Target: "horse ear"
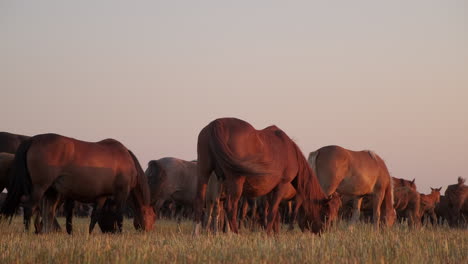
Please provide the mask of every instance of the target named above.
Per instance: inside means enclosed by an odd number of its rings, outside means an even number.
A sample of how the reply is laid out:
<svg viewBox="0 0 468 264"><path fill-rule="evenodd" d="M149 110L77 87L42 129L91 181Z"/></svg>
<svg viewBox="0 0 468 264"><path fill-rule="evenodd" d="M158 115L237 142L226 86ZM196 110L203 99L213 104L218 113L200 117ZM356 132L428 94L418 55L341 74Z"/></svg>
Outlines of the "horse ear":
<svg viewBox="0 0 468 264"><path fill-rule="evenodd" d="M441 187L436 190L440 192L442 188L442 187Z"/></svg>
<svg viewBox="0 0 468 264"><path fill-rule="evenodd" d="M431 191L435 191L435 189L431 187L430 186Z"/></svg>

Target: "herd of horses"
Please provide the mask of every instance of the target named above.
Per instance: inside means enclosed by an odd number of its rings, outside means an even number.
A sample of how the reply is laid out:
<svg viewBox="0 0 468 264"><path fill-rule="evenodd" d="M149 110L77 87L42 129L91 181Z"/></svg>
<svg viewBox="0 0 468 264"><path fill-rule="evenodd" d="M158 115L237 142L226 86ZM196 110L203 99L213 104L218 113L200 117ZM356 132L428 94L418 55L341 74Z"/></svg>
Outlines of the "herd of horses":
<svg viewBox="0 0 468 264"><path fill-rule="evenodd" d="M407 220L409 226L419 227L425 219L433 224L441 224L446 220L451 227L466 227L468 222L468 187L460 176L456 184L448 186L443 197L440 193L441 188L431 188L432 192L427 195L418 193L414 181L391 177L383 158L371 151L353 151L337 146L327 146L310 153L307 160L293 140L277 126L270 126L259 131L245 121L234 118L220 118L211 122L199 132L197 146L197 161L186 161L175 158L165 158L150 161L145 172L135 155L121 143L113 139L107 139L94 143L86 142L55 134L43 134L30 137L0 132L0 192L6 187L7 194L0 211L0 220L11 219L22 207L25 229L29 230L31 218L35 216L34 226L37 233L47 233L61 228L56 219L57 209L63 205L67 232L72 234L74 209L79 204L92 204L93 208L90 219L89 232L98 224L103 232L121 232L125 210L130 209L134 227L146 231L152 230L156 219L169 215L178 218L185 216L193 219L195 236L202 228L211 229L216 233L218 229L229 230L238 233L242 226L261 226L267 233L278 232L282 222L288 222L291 229L296 223L302 231L323 232L339 218L354 222L364 219L370 219L376 227L393 225L396 220Z"/></svg>

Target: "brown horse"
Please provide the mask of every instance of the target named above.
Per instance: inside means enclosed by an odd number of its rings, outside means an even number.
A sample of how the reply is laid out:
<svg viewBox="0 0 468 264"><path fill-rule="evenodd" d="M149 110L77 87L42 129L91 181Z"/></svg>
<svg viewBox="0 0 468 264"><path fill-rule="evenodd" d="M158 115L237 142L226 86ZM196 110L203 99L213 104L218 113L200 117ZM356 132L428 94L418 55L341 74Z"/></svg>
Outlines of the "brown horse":
<svg viewBox="0 0 468 264"><path fill-rule="evenodd" d="M274 125L261 130L256 130L247 122L234 118L223 118L214 120L202 129L198 137L197 151L198 155L198 180L197 197L195 210L196 214L194 234L198 234L201 221L202 211L208 180L213 171L223 180L226 188L227 202L226 208L232 232L238 233L237 219L238 203L241 196L250 197L262 196L272 192L268 217L267 233L271 232L277 213L279 204L283 198L287 194L288 186L292 183L298 194L304 200L301 209L302 225L309 227L316 233L320 232L324 225L324 220L329 214L329 199L322 191L315 175L308 165L306 160L297 145L281 130Z"/></svg>
<svg viewBox="0 0 468 264"><path fill-rule="evenodd" d="M10 153L11 154L15 154L16 151L21 143L26 140L30 138L30 137L22 135L14 134L6 132L0 132L0 152Z"/></svg>
<svg viewBox="0 0 468 264"><path fill-rule="evenodd" d="M336 191L340 194L354 197L352 222L359 221L361 203L364 195L372 195L373 219L374 224L379 227L382 207L383 212L382 216L384 221L387 226L393 225L395 217L393 205L393 198L392 181L384 161L376 154L370 151L354 151L348 150L339 146L327 146L310 153L308 160L318 179L326 195L330 195Z"/></svg>
<svg viewBox="0 0 468 264"><path fill-rule="evenodd" d="M412 188L407 186L402 186L404 187L399 187L394 189L394 207L398 215L398 219L408 218L408 225L412 227L417 227L421 224L420 217L420 194Z"/></svg>
<svg viewBox="0 0 468 264"><path fill-rule="evenodd" d="M435 209L437 205L440 201L440 193L441 187L439 188L431 188L431 193L427 195L425 194L420 194L420 216L423 217L427 214L429 216L432 223L435 224L437 223L437 217L435 211Z"/></svg>
<svg viewBox="0 0 468 264"><path fill-rule="evenodd" d="M14 176L9 188L7 199L0 213L11 217L23 199L26 207L33 209L37 207L40 200L42 204L41 211L43 226L43 232L50 232L52 220L55 216L55 210L60 197L83 202L98 202L98 214L106 199L111 196L115 199L117 211L121 214L125 202L128 196L135 213L134 224L136 228L151 230L154 223L154 213L149 204L149 190L145 175L138 161L132 152L116 140L108 139L95 143L86 142L54 134L45 134L35 136L23 142L17 150L12 171ZM97 219L92 217L92 226L96 223Z"/></svg>
<svg viewBox="0 0 468 264"><path fill-rule="evenodd" d="M465 183L465 179L458 177L458 184L449 185L444 193L447 198L449 207L450 214L449 212L449 222L450 226L462 226L468 223L468 187Z"/></svg>

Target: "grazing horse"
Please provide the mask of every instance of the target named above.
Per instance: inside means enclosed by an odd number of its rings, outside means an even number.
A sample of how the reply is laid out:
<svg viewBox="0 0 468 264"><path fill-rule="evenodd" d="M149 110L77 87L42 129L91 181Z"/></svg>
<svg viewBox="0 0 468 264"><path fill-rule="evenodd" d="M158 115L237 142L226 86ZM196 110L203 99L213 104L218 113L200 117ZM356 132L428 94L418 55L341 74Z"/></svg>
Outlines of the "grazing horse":
<svg viewBox="0 0 468 264"><path fill-rule="evenodd" d="M440 193L441 187L439 188L432 188L431 186L431 193L427 195L425 194L420 194L420 204L421 202L420 211L420 216L423 217L427 215L431 218L431 223L436 224L437 222L437 217L435 211L435 209L437 205L440 201Z"/></svg>
<svg viewBox="0 0 468 264"><path fill-rule="evenodd" d="M447 198L449 207L449 226L461 226L465 225L468 221L468 187L465 183L465 179L458 177L458 184L449 185L444 193Z"/></svg>
<svg viewBox="0 0 468 264"><path fill-rule="evenodd" d="M402 186L404 187L399 187L394 189L394 206L397 213L399 219L408 218L408 225L412 227L417 227L421 224L420 217L420 194L412 188L407 186Z"/></svg>
<svg viewBox="0 0 468 264"><path fill-rule="evenodd" d="M360 217L360 209L363 197L366 195L372 195L373 221L377 228L379 226L382 207L383 211L383 217L384 221L387 226L392 226L395 218L395 214L393 206L393 196L392 181L384 161L376 154L370 151L354 151L348 150L339 146L327 146L310 153L308 160L318 179L326 195L330 195L336 191L340 194L354 197L352 222L358 221Z"/></svg>
<svg viewBox="0 0 468 264"><path fill-rule="evenodd" d="M43 224L42 231L46 233L51 231L51 223L55 216L55 210L60 197L83 202L98 202L97 215L108 197L114 197L117 210L120 216L128 196L135 213L134 226L138 229L151 230L154 223L154 213L149 203L149 190L145 175L138 161L132 152L116 140L108 139L94 143L86 142L54 134L41 134L33 137L23 142L17 150L12 170L14 176L9 187L7 199L1 210L2 214L11 217L23 199L26 208L35 209L41 200L41 213ZM98 218L92 218L90 229L96 222Z"/></svg>
<svg viewBox="0 0 468 264"><path fill-rule="evenodd" d="M10 153L11 154L15 154L16 151L21 143L25 140L29 139L30 137L22 135L14 134L6 132L0 132L0 152Z"/></svg>
<svg viewBox="0 0 468 264"><path fill-rule="evenodd" d="M213 121L203 128L199 134L197 147L198 161L198 184L195 211L195 222L194 235L198 234L201 222L203 204L205 199L207 183L213 170L224 182L226 188L227 202L226 210L228 215L230 227L233 232L238 233L237 217L238 203L241 196L250 197L262 196L272 192L268 217L267 233L271 233L272 227L276 219L279 204L287 193L291 183L303 201L301 209L302 225L311 229L314 233L318 233L323 229L325 220L329 214L329 200L322 190L315 175L308 165L306 160L299 148L284 132L274 125L258 131L247 122L234 118L221 118Z"/></svg>
<svg viewBox="0 0 468 264"><path fill-rule="evenodd" d="M184 208L193 208L193 204L196 196L197 180L197 163L195 162L182 160L177 158L168 157L157 160L153 160L148 163L148 167L145 173L148 179L151 195L151 203L157 215L166 201L174 201L178 205L184 206Z"/></svg>
<svg viewBox="0 0 468 264"><path fill-rule="evenodd" d="M392 177L393 184L393 188L404 187L408 187L416 191L415 179L414 179L411 181L401 178Z"/></svg>

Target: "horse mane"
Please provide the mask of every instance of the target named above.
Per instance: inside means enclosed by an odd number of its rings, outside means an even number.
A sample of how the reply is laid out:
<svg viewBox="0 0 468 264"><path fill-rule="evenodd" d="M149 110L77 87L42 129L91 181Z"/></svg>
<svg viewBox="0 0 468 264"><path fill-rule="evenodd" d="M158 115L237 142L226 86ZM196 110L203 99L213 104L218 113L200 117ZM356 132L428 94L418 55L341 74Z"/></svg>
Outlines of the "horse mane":
<svg viewBox="0 0 468 264"><path fill-rule="evenodd" d="M155 186L158 186L166 177L167 179L167 173L164 167L156 160L153 160L148 163L148 167L147 172L149 169L149 174L148 172L147 176L149 183L152 187L150 187L154 190ZM156 191L159 192L159 187L156 187ZM151 177L148 176L152 175L151 176Z"/></svg>
<svg viewBox="0 0 468 264"><path fill-rule="evenodd" d="M147 178L138 160L132 151L128 150L128 151L132 158L134 162L136 170L137 170L137 184L136 188L141 194L141 198L144 200L140 201L145 205L149 205L150 203L150 195L149 186L147 180ZM134 190L132 190L132 192L135 196Z"/></svg>
<svg viewBox="0 0 468 264"><path fill-rule="evenodd" d="M223 125L222 120L217 119L211 122L208 127L209 139L209 147L212 154L216 162L217 166L228 170L234 173L242 175L263 175L268 173L266 168L268 164L260 160L256 157L249 157L245 159L242 159L236 156L231 150L223 138L224 134Z"/></svg>
<svg viewBox="0 0 468 264"><path fill-rule="evenodd" d="M315 221L320 218L320 212L321 206L318 206L327 198L323 191L321 187L314 171L309 165L309 164L305 157L295 142L291 140L292 145L295 151L299 168L297 178L293 181L293 185L298 192L298 196L302 196L303 200L303 208L305 212L308 221Z"/></svg>
<svg viewBox="0 0 468 264"><path fill-rule="evenodd" d="M377 161L379 156L373 151L371 150L365 150L371 157L372 158Z"/></svg>
<svg viewBox="0 0 468 264"><path fill-rule="evenodd" d="M16 211L19 206L21 200L21 196L26 195L30 195L32 186L31 178L29 172L27 164L27 154L29 149L33 142L33 137L22 142L18 148L11 168L9 173L10 183L9 181L8 192L7 197L1 209L1 214L11 217L15 214Z"/></svg>

